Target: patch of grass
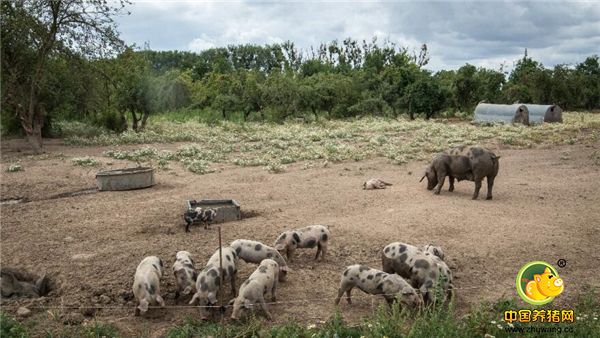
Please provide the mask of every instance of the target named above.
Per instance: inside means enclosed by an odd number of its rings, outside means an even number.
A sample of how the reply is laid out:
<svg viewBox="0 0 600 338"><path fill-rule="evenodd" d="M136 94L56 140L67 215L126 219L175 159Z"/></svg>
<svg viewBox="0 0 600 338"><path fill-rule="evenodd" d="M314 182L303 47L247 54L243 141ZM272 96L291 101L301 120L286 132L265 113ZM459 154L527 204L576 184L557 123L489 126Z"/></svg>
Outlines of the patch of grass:
<svg viewBox="0 0 600 338"><path fill-rule="evenodd" d="M94 159L90 157L83 157L81 158L73 158L72 161L73 165L76 166L92 167L99 166L101 163L97 160Z"/></svg>
<svg viewBox="0 0 600 338"><path fill-rule="evenodd" d="M357 325L351 325L343 321L339 311L335 312L331 318L322 325L314 325L302 326L293 321L283 325L268 326L268 324L253 318L241 323L223 326L215 322L204 322L188 319L185 324L171 329L167 336L172 338L187 337L311 337L399 337L419 338L440 337L456 337L461 338L482 337L487 334L496 337L537 337L541 335L538 330L560 328L562 333L545 333L543 337L599 337L600 327L600 305L597 291L590 288L586 289L579 297L574 308L576 318L574 323L551 324L547 323L534 323L520 324L515 322L510 324L503 320L505 310L519 310L524 308L513 298L500 300L494 303L484 302L472 308L466 315L458 317L452 305L425 309L419 312L404 311L398 304L394 304L390 310L384 305L380 306L375 315L367 318ZM523 328L523 332L511 332L516 328ZM553 309L551 304L543 309ZM540 309L535 306L529 309Z"/></svg>
<svg viewBox="0 0 600 338"><path fill-rule="evenodd" d="M217 169L210 168L208 162L203 160L197 159L183 159L182 161L187 169L191 172L201 175L203 174L215 172L216 170Z"/></svg>
<svg viewBox="0 0 600 338"><path fill-rule="evenodd" d="M19 164L18 163L16 164L11 164L6 170L6 172L16 172L23 171L23 167Z"/></svg>
<svg viewBox="0 0 600 338"><path fill-rule="evenodd" d="M120 336L116 328L112 325L94 321L93 323L78 325L69 325L61 327L58 329L47 329L44 335L48 338L60 337L69 338L73 337L92 338L118 338Z"/></svg>
<svg viewBox="0 0 600 338"><path fill-rule="evenodd" d="M25 338L30 336L27 328L13 318L3 312L0 312L0 337L4 337Z"/></svg>
<svg viewBox="0 0 600 338"><path fill-rule="evenodd" d="M428 159L433 154L461 144L469 145L476 144L486 145L501 143L514 148L531 148L541 145L585 144L597 140L600 129L600 114L581 113L573 112L563 114L564 123L547 123L533 126L492 124L488 126L472 125L467 122L450 122L446 120L409 120L403 117L396 119L380 117L368 117L344 120L322 120L312 123L290 121L280 124L255 122L239 123L229 121L201 122L190 112L179 112L181 121L169 121L167 113L153 120L144 132L127 131L121 134L102 133L91 137L65 137L65 143L79 145L112 145L185 142L189 143L176 151L163 154L157 149L145 147L131 151L107 151L106 156L134 161L151 161L162 159L163 167L165 161L180 161L185 158L201 160L211 163L230 163L242 166L263 166L266 170L277 172L273 167L302 161L322 159L335 163L347 161L359 161L375 157L386 157L393 163L400 165L412 160Z"/></svg>

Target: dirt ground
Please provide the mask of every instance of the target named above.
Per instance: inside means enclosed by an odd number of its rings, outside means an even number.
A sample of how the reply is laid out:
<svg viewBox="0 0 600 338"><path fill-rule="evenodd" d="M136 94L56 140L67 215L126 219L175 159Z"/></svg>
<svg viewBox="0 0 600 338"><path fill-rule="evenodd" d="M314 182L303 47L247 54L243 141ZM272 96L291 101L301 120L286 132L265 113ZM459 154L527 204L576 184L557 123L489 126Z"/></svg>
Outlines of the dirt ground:
<svg viewBox="0 0 600 338"><path fill-rule="evenodd" d="M232 198L238 201L247 217L240 221L222 224L223 243L242 238L258 240L271 245L282 231L312 224L330 224L332 233L328 256L324 262L313 262L314 250L299 250L286 282L277 289L279 304L271 305L276 324L291 321L312 324L325 320L334 312L333 301L344 266L359 263L380 267L379 253L382 247L393 241L421 244L431 242L442 246L454 275L459 312L483 300L495 300L503 296L516 297L515 277L520 267L529 261L542 260L554 264L564 258L568 264L558 270L566 285L564 293L555 300L556 307L567 307L586 284L599 286L597 269L600 258L600 168L589 156L600 148L600 143L529 150L494 149L501 159L492 202L484 200L485 183L479 200L471 201L473 182L459 182L452 194L445 190L437 197L418 182L426 162L414 162L401 166L390 164L383 158L323 166L316 162L313 168L303 169L303 163L290 164L285 173L272 174L259 167L247 168L223 165L219 173L195 175L174 164L171 171L156 171L157 186L149 189L123 192L104 192L61 198L56 195L94 187L97 168L76 167L70 162L73 157L89 155L101 160L105 169L133 164L103 157L106 147L82 148L61 146L60 140L48 140L45 155L32 156L16 151L24 146L20 140L2 141L1 186L2 199L24 197L30 202L1 206L1 264L51 275L59 284L59 289L39 300L2 300L3 310L14 314L18 306L29 306L39 327L60 325L59 315L67 316L83 307L98 307L95 316L98 320L114 324L126 336L161 336L188 316L198 316L197 310L174 301L175 282L170 269L177 250L188 250L193 254L200 270L219 244L216 227L209 231L195 226L189 234L184 232L182 215L186 199ZM146 318L134 317L134 301L128 300L137 264L147 255L159 255L167 264L161 288L168 308L151 310ZM383 300L354 291L355 304L340 303L343 317L354 322L371 313ZM394 184L386 190L362 191L362 182L371 177L379 177ZM255 265L241 263L238 285L253 271ZM24 172L6 173L7 166L20 159ZM160 149L172 149L182 144L160 145L151 145Z"/></svg>

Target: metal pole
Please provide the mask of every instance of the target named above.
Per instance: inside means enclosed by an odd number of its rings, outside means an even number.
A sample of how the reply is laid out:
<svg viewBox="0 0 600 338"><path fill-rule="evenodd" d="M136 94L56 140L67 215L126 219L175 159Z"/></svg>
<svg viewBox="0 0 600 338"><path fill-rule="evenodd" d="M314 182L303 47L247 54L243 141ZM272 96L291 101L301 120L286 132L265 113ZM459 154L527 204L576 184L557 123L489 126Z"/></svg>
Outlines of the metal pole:
<svg viewBox="0 0 600 338"><path fill-rule="evenodd" d="M220 277L219 292L219 297L220 305L219 310L221 318L221 324L223 324L224 317L224 313L223 309L224 309L222 288L224 280L222 262L222 245L221 232L221 228L220 224L218 228L219 250L218 248L219 254L219 273Z"/></svg>

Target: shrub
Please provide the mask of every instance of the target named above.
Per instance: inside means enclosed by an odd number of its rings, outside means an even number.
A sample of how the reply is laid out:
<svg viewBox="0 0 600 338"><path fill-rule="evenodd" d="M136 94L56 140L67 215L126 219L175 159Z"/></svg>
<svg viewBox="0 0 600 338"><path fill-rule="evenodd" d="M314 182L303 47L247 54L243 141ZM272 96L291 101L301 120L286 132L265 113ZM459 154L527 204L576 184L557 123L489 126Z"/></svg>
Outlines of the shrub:
<svg viewBox="0 0 600 338"><path fill-rule="evenodd" d="M72 161L73 165L78 166L91 167L98 166L102 163L90 157L83 157L81 158L73 158Z"/></svg>
<svg viewBox="0 0 600 338"><path fill-rule="evenodd" d="M15 172L22 171L23 169L23 167L19 164L12 164L5 170L8 172Z"/></svg>

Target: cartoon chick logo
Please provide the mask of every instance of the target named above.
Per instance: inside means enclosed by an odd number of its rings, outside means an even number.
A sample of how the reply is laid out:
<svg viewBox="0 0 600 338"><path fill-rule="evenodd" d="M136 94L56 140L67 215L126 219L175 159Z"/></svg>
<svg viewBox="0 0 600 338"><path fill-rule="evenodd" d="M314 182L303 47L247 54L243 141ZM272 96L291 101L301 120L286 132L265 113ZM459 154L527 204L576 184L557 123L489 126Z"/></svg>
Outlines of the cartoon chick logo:
<svg viewBox="0 0 600 338"><path fill-rule="evenodd" d="M535 261L527 264L522 267L517 275L516 282L516 286L518 294L525 302L535 305L542 305L550 302L564 290L564 282L559 276L555 268L543 261Z"/></svg>

